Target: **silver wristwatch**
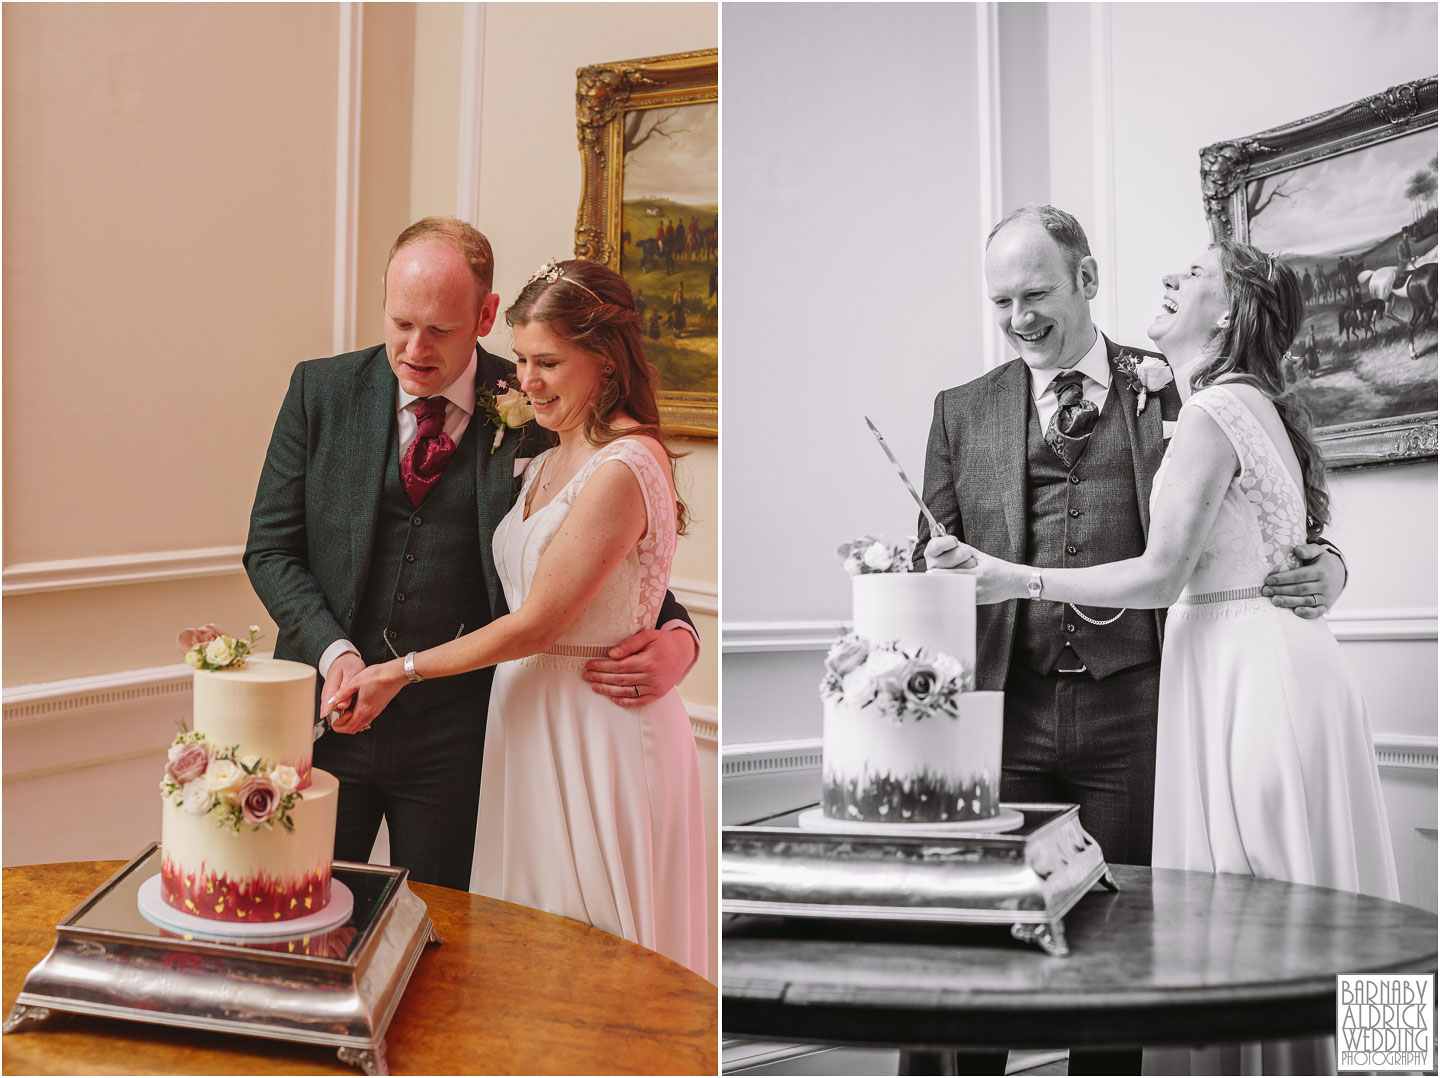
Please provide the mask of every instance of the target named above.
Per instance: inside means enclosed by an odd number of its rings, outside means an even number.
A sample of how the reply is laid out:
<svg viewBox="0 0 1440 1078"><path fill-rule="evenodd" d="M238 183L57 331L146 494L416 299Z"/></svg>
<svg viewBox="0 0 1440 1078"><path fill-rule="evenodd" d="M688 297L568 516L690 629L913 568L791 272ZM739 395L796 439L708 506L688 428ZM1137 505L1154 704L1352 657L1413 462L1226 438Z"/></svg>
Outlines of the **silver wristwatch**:
<svg viewBox="0 0 1440 1078"><path fill-rule="evenodd" d="M1027 594L1029 599L1033 601L1041 598L1043 587L1043 582L1041 570L1037 568L1032 571L1027 582Z"/></svg>
<svg viewBox="0 0 1440 1078"><path fill-rule="evenodd" d="M425 679L415 670L415 658L417 653L413 651L405 655L403 661L403 667L406 680L411 684L421 683Z"/></svg>

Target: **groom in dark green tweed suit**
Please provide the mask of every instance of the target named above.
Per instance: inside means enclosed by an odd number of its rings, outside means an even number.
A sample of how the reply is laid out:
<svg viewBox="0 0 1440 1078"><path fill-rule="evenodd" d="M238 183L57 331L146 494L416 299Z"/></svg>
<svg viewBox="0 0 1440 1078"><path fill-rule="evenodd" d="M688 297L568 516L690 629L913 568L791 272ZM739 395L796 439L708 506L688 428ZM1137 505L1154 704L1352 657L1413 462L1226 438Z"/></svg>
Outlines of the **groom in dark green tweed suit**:
<svg viewBox="0 0 1440 1078"><path fill-rule="evenodd" d="M472 227L452 218L426 218L403 231L392 249L385 276L386 344L297 365L276 424L257 491L244 560L252 584L279 627L275 656L316 665L325 681L319 699L344 698L347 685L365 666L445 642L508 611L489 542L513 502L518 471L548 443L534 423L515 430L495 422L479 398L503 393L499 383L515 384L513 365L477 346L496 320L499 297L491 292L493 258L488 241ZM315 746L314 765L334 773L341 783L335 854L341 860L367 861L382 819L388 822L392 863L405 866L416 880L467 889L472 861L486 716L493 669L408 685L373 723L361 728L348 710L339 712ZM593 661L586 675L595 689L627 707L668 693L693 663L699 645L684 610L668 594L658 630L647 630L617 645L609 659ZM442 435L419 427L432 410L444 416ZM436 464L423 461L431 445L444 445ZM417 469L428 481L416 487Z"/></svg>

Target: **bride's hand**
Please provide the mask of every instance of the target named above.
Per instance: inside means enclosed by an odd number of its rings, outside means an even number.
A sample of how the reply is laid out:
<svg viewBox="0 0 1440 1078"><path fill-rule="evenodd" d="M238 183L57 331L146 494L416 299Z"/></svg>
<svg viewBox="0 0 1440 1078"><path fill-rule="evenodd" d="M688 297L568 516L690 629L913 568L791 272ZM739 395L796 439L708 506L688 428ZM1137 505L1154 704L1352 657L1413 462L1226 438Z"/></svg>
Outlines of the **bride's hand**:
<svg viewBox="0 0 1440 1078"><path fill-rule="evenodd" d="M974 550L951 535L942 535L929 539L923 552L927 568L934 570L967 569L974 568Z"/></svg>
<svg viewBox="0 0 1440 1078"><path fill-rule="evenodd" d="M1026 596L1023 567L991 556L950 536L942 536L928 541L925 552L926 564L934 571L963 573L976 579L976 605L989 605Z"/></svg>
<svg viewBox="0 0 1440 1078"><path fill-rule="evenodd" d="M402 661L392 660L387 662L366 667L363 671L346 682L343 692L347 696L353 695L353 704L333 722L332 727L336 732L349 734L362 732L372 723L407 682L404 675ZM322 714L326 714L342 701L322 700Z"/></svg>

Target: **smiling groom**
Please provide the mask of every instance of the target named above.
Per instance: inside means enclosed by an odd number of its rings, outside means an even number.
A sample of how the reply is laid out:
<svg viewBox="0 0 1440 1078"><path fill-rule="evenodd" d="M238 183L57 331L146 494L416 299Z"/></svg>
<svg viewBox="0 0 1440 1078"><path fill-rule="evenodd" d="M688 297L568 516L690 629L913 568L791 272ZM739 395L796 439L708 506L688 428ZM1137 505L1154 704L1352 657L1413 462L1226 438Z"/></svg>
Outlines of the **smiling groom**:
<svg viewBox="0 0 1440 1078"><path fill-rule="evenodd" d="M548 443L534 423L514 430L493 417L493 399L515 382L514 365L478 346L495 322L500 297L492 292L493 256L487 238L462 220L431 217L407 227L394 242L385 271L385 343L357 352L299 363L290 379L258 484L244 560L252 585L280 630L274 655L316 665L324 682L316 701L340 695L365 666L441 644L508 612L490 546L492 534L514 500L518 473ZM493 667L410 685L368 726L343 711L315 746L314 764L336 775L341 783L335 857L367 862L382 820L388 823L391 863L408 868L413 879L464 890L470 883L486 719ZM659 625L618 643L608 659L592 660L584 676L622 707L648 703L672 689L695 662L699 643L685 611L668 592Z"/></svg>
<svg viewBox="0 0 1440 1078"><path fill-rule="evenodd" d="M1141 555L1149 532L1149 493L1182 399L1160 354L1110 342L1091 321L1089 304L1099 290L1098 267L1076 218L1049 205L1027 205L995 225L986 242L985 276L996 322L1019 357L937 397L926 455L924 501L952 536L998 557L1043 569L1101 564ZM1001 788L1006 802L1077 803L1082 826L1098 842L1108 863L1150 865L1160 657L1164 610L1111 610L1048 601L1011 601L977 608L977 690L1005 690ZM1272 601L1311 618L1329 609L1344 586L1344 563L1327 545L1305 545L1295 551L1305 564L1266 579ZM1070 1074L1138 1074L1139 1052L1071 1052ZM971 1073L1004 1073L1004 1055L970 1057ZM923 551L930 532L922 515L917 550ZM1188 318L1185 310L1165 310L1160 319Z"/></svg>

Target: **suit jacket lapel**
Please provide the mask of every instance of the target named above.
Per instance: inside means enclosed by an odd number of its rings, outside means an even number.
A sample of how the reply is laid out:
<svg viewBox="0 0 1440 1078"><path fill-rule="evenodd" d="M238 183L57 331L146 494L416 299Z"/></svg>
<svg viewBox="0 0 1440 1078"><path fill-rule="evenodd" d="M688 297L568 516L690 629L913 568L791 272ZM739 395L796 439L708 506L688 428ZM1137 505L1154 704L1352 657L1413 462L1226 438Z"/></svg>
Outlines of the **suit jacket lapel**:
<svg viewBox="0 0 1440 1078"><path fill-rule="evenodd" d="M354 600L357 606L365 588L383 492L385 464L392 440L396 438L396 382L382 345L368 363L356 372L348 414L347 440L351 467L346 479L350 491L352 579L356 581ZM376 431L384 432L384 437L376 438Z"/></svg>
<svg viewBox="0 0 1440 1078"><path fill-rule="evenodd" d="M992 466L1000 481L1000 489L1019 492L1017 497L1003 498L1009 545L1007 549L994 551L996 555L1014 562L1022 561L1025 555L1027 532L1026 524L1028 491L1027 450L1027 428L1033 408L1032 384L1028 366L1017 360L1012 363L1001 379L997 380L989 413L994 420L989 440L992 448Z"/></svg>
<svg viewBox="0 0 1440 1078"><path fill-rule="evenodd" d="M1106 337L1105 342L1113 379L1120 380L1116 401L1121 405L1132 447L1132 458L1139 516L1143 533L1147 538L1150 521L1149 503L1155 473L1159 466L1164 451L1163 438L1162 409L1158 393L1150 394L1144 411L1136 415L1137 396L1130 390L1126 377L1116 368L1116 359L1124 351Z"/></svg>

